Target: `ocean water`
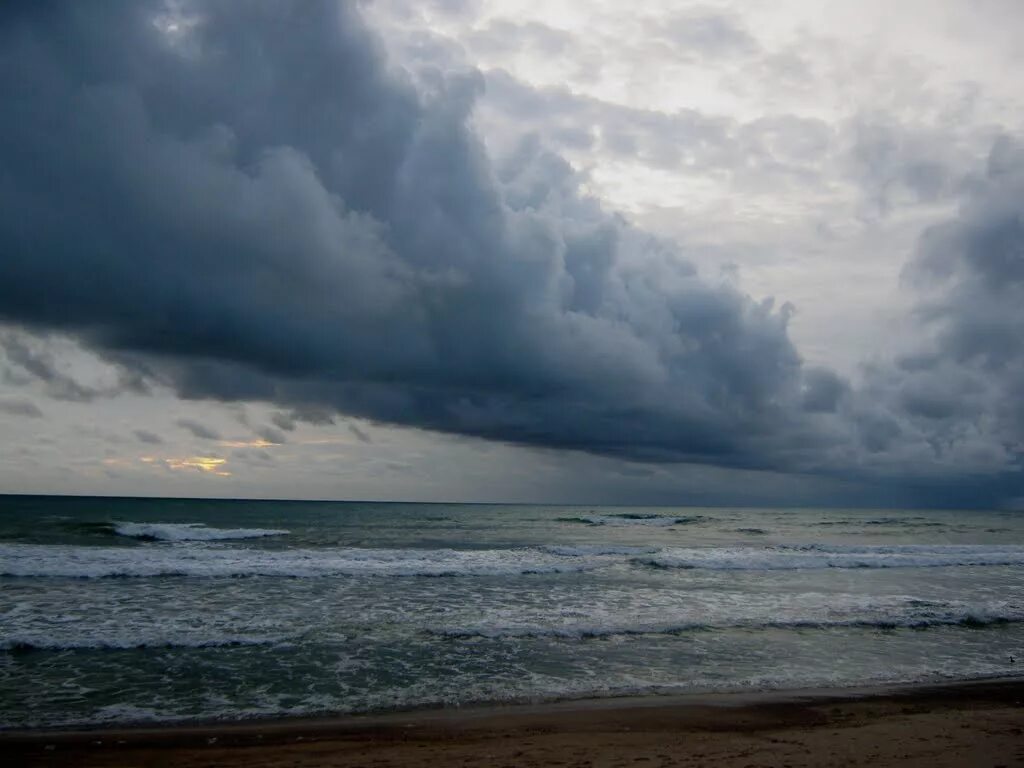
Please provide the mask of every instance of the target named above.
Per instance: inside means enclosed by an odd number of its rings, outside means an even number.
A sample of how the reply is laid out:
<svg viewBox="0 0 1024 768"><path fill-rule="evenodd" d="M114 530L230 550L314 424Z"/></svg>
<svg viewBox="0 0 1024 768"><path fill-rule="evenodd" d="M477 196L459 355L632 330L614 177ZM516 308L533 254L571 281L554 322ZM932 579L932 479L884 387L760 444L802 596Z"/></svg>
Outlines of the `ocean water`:
<svg viewBox="0 0 1024 768"><path fill-rule="evenodd" d="M1002 676L1022 671L1024 651L1024 515L1016 513L879 510L638 508L16 497L0 497L0 727L15 727L333 713L629 694L835 686Z"/></svg>

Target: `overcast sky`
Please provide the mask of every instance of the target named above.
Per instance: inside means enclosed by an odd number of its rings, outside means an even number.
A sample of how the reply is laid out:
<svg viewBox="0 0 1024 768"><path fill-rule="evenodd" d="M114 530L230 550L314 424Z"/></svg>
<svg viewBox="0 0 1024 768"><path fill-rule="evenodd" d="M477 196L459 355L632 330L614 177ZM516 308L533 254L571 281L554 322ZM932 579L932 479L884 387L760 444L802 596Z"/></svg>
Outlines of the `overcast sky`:
<svg viewBox="0 0 1024 768"><path fill-rule="evenodd" d="M0 23L0 492L535 502L1024 507L1024 97L1024 5L1014 0L653 2L463 0L284 3L165 0L3 4Z"/></svg>

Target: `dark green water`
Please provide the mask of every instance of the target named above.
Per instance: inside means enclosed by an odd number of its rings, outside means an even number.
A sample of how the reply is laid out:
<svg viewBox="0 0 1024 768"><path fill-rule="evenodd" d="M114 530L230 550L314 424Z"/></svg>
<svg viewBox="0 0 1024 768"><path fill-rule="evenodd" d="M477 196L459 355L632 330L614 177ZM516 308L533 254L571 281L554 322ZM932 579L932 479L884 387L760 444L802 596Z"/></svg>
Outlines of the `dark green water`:
<svg viewBox="0 0 1024 768"><path fill-rule="evenodd" d="M619 508L0 497L0 723L11 726L317 713L647 692L793 687L976 677L1014 673L1009 655L1024 655L1024 518L1014 513L767 509Z"/></svg>

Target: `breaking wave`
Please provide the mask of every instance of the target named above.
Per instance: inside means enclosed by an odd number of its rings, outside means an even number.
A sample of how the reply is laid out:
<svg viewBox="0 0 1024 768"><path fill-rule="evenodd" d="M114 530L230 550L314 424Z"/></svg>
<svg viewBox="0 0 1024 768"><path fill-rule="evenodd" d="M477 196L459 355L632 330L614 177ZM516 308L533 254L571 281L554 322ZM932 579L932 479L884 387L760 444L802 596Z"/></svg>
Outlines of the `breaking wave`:
<svg viewBox="0 0 1024 768"><path fill-rule="evenodd" d="M794 570L798 569L928 567L1024 565L1024 546L1010 545L906 545L850 546L806 545L806 546L759 548L675 548L663 549L652 555L633 558L635 563L662 568L726 570Z"/></svg>
<svg viewBox="0 0 1024 768"><path fill-rule="evenodd" d="M707 622L667 622L659 624L643 624L635 626L619 625L512 626L488 625L460 628L445 628L428 630L432 634L453 639L474 638L498 639L503 638L541 638L592 639L639 636L672 635L728 629L807 629L858 628L884 630L899 629L925 629L933 627L956 626L978 629L1024 622L1024 614L1016 613L1001 615L963 613L932 617L899 616L888 618L863 618L810 620L803 619L768 621L746 620Z"/></svg>
<svg viewBox="0 0 1024 768"><path fill-rule="evenodd" d="M173 634L168 636L124 637L79 637L73 640L38 634L22 635L15 634L8 636L0 636L0 650L12 653L27 653L35 651L74 650L123 650L189 648L224 648L248 646L273 645L283 641L279 638L270 638L246 636L192 637L182 634Z"/></svg>
<svg viewBox="0 0 1024 768"><path fill-rule="evenodd" d="M181 541L210 541L259 538L289 534L289 530L275 529L253 529L241 528L233 529L211 528L202 523L152 523L120 522L113 524L113 531L118 535L139 539L176 542Z"/></svg>
<svg viewBox="0 0 1024 768"><path fill-rule="evenodd" d="M197 577L228 577L261 576L283 577L362 576L408 577L413 576L501 576L582 571L622 561L621 556L570 556L534 549L484 550L479 551L351 548L317 550L303 549L276 551L198 546L135 549L54 545L0 544L0 576L85 578L178 576Z"/></svg>
<svg viewBox="0 0 1024 768"><path fill-rule="evenodd" d="M216 546L203 541L182 541L158 547L133 548L9 543L0 545L0 576L88 578L181 576L188 577L229 577L262 576L302 578L328 576L421 577L502 576L580 572L614 565L671 569L734 570L781 570L1024 565L1024 545L930 545L840 546L818 545L762 547L651 548L615 545L554 545L538 548L474 550L430 549L381 549L359 548L270 550Z"/></svg>
<svg viewBox="0 0 1024 768"><path fill-rule="evenodd" d="M551 545L543 547L543 551L566 557L596 556L607 555L640 555L657 553L659 549L652 547L647 547L619 545Z"/></svg>
<svg viewBox="0 0 1024 768"><path fill-rule="evenodd" d="M705 522L709 519L701 515L687 516L666 516L654 514L638 513L619 513L617 514L592 514L570 517L558 518L563 522L583 523L595 526L623 527L628 526L667 527Z"/></svg>

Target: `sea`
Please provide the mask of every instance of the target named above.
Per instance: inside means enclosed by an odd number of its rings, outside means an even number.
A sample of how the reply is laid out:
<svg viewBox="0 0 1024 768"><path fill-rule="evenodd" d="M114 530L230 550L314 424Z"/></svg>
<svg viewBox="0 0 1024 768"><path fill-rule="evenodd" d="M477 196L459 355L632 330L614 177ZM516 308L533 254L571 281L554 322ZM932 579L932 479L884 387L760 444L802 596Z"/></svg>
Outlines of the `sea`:
<svg viewBox="0 0 1024 768"><path fill-rule="evenodd" d="M689 508L247 501L0 496L0 728L213 720L367 712L612 696L829 687L1001 677L1024 671L1024 514L1004 511Z"/></svg>

